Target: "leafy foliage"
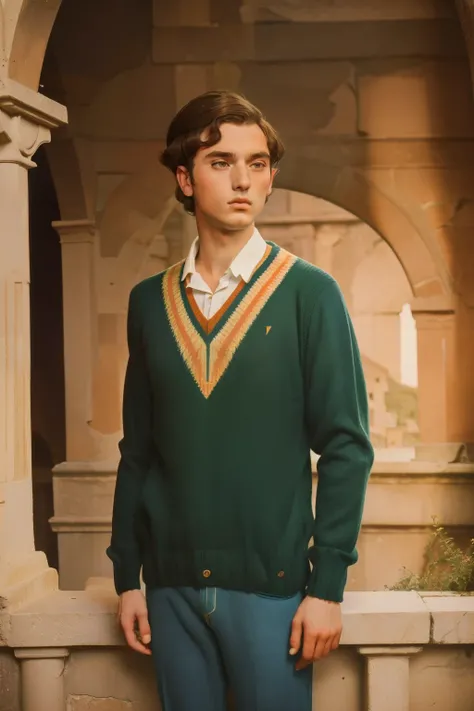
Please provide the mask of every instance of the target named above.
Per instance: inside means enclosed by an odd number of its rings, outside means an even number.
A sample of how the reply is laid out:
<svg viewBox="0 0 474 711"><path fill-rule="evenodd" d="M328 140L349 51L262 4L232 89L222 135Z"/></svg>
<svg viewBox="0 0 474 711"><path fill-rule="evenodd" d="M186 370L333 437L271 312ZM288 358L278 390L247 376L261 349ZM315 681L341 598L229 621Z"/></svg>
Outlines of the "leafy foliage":
<svg viewBox="0 0 474 711"><path fill-rule="evenodd" d="M474 591L474 539L472 539L467 550L462 550L448 534L444 527L440 525L434 519L432 536L425 552L425 564L423 572L419 575L406 570L406 574L390 589L395 590L439 591L466 592Z"/></svg>

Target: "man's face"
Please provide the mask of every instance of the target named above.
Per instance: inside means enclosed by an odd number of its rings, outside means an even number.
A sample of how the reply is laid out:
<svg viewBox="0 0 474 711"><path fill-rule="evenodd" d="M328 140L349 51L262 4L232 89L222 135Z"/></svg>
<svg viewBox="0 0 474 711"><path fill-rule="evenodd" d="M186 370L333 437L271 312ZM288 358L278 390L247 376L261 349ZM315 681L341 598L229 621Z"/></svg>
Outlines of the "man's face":
<svg viewBox="0 0 474 711"><path fill-rule="evenodd" d="M210 226L227 231L240 231L252 225L264 206L267 198L271 192L273 180L276 170L271 168L270 157L266 137L257 124L239 125L227 123L221 125L221 140L211 148L201 148L195 156L192 180L186 168L178 168L177 177L181 188L186 196L194 196L197 218L206 221Z"/></svg>

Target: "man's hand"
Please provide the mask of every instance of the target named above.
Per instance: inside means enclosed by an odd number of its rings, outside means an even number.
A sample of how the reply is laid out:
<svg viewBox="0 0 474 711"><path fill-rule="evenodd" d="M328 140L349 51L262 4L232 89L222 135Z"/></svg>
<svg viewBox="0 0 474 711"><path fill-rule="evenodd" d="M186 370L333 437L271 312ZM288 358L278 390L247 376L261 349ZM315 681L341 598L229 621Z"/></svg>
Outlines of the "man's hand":
<svg viewBox="0 0 474 711"><path fill-rule="evenodd" d="M118 614L119 621L124 633L128 645L137 652L147 655L151 655L151 650L145 646L151 642L151 632L148 620L148 615L146 603L143 593L139 590L131 590L121 594L119 601Z"/></svg>
<svg viewBox="0 0 474 711"><path fill-rule="evenodd" d="M338 647L342 631L342 620L340 604L323 600L313 597L306 597L300 605L293 620L290 641L290 655L297 655L302 645L302 654L296 665L296 669L300 670L328 655L330 651Z"/></svg>

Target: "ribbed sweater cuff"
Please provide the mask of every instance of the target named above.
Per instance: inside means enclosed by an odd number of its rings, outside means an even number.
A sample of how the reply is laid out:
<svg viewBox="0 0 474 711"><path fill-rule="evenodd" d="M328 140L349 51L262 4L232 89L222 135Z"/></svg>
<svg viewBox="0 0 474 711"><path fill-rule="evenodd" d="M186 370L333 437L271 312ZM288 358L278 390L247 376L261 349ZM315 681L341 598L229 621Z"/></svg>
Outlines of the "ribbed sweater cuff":
<svg viewBox="0 0 474 711"><path fill-rule="evenodd" d="M324 600L336 602L342 602L347 578L348 561L343 559L347 557L336 549L324 548L316 548L311 549L311 558L313 565L313 569L308 582L307 589L307 595Z"/></svg>
<svg viewBox="0 0 474 711"><path fill-rule="evenodd" d="M107 552L108 557L112 560L113 564L114 583L117 596L127 591L141 588L140 579L141 564L134 557L129 560L125 560L117 555L108 547Z"/></svg>

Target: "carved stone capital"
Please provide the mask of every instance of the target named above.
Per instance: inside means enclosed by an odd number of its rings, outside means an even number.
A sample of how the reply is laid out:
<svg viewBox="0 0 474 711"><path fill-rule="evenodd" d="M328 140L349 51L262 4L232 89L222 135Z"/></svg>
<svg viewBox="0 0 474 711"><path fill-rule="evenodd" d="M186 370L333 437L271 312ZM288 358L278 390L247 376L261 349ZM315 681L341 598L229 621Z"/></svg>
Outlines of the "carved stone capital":
<svg viewBox="0 0 474 711"><path fill-rule="evenodd" d="M34 123L22 116L11 116L6 113L0 107L0 163L17 163L29 167L34 167L34 162L30 159L39 147L39 146L50 141L50 130L43 126Z"/></svg>
<svg viewBox="0 0 474 711"><path fill-rule="evenodd" d="M52 225L58 234L62 245L67 244L89 243L93 245L96 235L96 226L93 221L85 219L77 219L79 220L53 221Z"/></svg>
<svg viewBox="0 0 474 711"><path fill-rule="evenodd" d="M31 158L40 145L50 141L50 129L66 123L67 119L67 112L65 107L30 89L12 80L6 80L0 83L0 162L16 163L29 167L35 166Z"/></svg>

